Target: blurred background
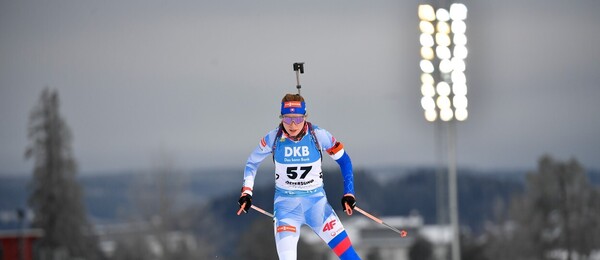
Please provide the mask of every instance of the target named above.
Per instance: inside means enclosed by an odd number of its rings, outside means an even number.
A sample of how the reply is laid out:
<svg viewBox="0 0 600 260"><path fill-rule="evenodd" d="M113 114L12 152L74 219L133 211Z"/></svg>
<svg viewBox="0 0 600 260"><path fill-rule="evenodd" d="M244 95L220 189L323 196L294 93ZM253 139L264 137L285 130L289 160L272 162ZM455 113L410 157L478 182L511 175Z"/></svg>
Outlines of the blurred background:
<svg viewBox="0 0 600 260"><path fill-rule="evenodd" d="M598 32L600 1L461 1L468 9L466 28L468 54L465 73L468 89L468 119L454 124L455 161L449 153L444 123L426 121L422 104L418 5L425 4L449 8L451 1L260 1L139 1L0 1L0 237L5 259L24 259L29 245L50 259L276 259L270 219L255 212L235 217L245 161L260 139L277 126L280 100L287 93L295 93L296 77L291 64L305 61L305 73L300 77L310 121L328 130L346 146L354 164L358 205L411 233L405 240L360 215L342 219L363 259L450 259L451 232L448 211L448 164L456 162L461 259L600 259L600 223L592 217L600 211L597 198L600 179L599 97L600 39ZM66 193L70 186L82 189L64 196L75 204L64 216L82 220L80 236L94 239L75 248L60 244L78 234L61 238L44 228L43 206L52 204L36 195ZM272 212L272 162L267 159L258 172L255 203ZM330 259L333 253L308 230L299 246L306 259ZM342 192L339 171L334 161L325 158L326 188L335 210ZM52 139L54 132L57 158L42 145ZM48 168L52 158L72 167ZM47 175L60 175L71 182L42 179ZM17 248L19 258L9 258L9 248ZM43 121L62 122L44 129Z"/></svg>

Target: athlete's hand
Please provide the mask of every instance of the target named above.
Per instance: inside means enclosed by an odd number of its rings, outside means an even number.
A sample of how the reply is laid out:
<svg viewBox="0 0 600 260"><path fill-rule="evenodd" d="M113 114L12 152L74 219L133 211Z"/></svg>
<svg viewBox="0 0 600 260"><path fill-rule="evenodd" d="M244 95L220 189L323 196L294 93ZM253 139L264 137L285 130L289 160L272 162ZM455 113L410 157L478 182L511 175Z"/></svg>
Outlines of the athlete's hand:
<svg viewBox="0 0 600 260"><path fill-rule="evenodd" d="M250 208L252 204L252 196L248 194L244 193L245 194L242 194L238 201L238 202L240 206L240 210L238 212L238 216L242 211L245 213L247 213Z"/></svg>
<svg viewBox="0 0 600 260"><path fill-rule="evenodd" d="M356 200L353 194L345 194L341 200L341 202L343 209L348 215L352 215L352 211L356 205Z"/></svg>

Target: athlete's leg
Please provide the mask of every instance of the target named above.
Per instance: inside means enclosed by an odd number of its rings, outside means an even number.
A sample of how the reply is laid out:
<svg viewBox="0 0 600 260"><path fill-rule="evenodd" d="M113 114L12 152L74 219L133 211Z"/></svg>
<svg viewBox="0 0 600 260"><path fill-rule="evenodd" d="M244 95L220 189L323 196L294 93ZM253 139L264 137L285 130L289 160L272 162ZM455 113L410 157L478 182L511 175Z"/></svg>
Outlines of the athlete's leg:
<svg viewBox="0 0 600 260"><path fill-rule="evenodd" d="M334 252L340 259L345 260L360 260L360 258L354 249L350 240L345 230L341 229L343 230L334 237L327 243ZM326 236L319 235L325 242Z"/></svg>
<svg viewBox="0 0 600 260"><path fill-rule="evenodd" d="M323 196L317 197L311 196L311 208L306 210L306 215L305 215L307 223L311 228L334 252L341 260L355 260L360 258L354 249L350 240L342 224L323 194ZM305 203L305 208L309 207Z"/></svg>
<svg viewBox="0 0 600 260"><path fill-rule="evenodd" d="M275 217L274 226L274 232L277 251L280 260L297 260L297 245L300 234L300 228L303 222L303 214L301 204L298 197L293 197L275 196L274 213Z"/></svg>

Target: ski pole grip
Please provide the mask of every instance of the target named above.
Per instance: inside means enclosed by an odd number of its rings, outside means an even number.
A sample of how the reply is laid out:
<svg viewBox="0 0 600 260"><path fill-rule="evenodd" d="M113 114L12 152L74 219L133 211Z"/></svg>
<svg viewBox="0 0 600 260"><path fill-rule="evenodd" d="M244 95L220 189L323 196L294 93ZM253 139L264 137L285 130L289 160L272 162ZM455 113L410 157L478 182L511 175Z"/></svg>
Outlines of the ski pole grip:
<svg viewBox="0 0 600 260"><path fill-rule="evenodd" d="M243 210L244 212L244 210L246 203L245 201L240 207L239 211L238 209L237 215L240 215Z"/></svg>

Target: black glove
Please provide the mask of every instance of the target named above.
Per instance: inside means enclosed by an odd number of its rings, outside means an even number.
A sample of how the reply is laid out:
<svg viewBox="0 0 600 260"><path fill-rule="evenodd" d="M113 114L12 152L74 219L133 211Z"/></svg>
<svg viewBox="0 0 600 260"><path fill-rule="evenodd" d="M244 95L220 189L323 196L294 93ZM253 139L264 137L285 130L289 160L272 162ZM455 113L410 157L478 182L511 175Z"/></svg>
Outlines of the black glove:
<svg viewBox="0 0 600 260"><path fill-rule="evenodd" d="M239 199L238 202L240 206L241 210L243 204L243 209L244 213L248 213L247 212L250 208L252 204L252 196L248 194L244 193Z"/></svg>
<svg viewBox="0 0 600 260"><path fill-rule="evenodd" d="M356 200L353 194L345 194L341 200L342 207L345 212L349 215L352 215L352 210L356 205ZM350 208L347 210L346 204Z"/></svg>

